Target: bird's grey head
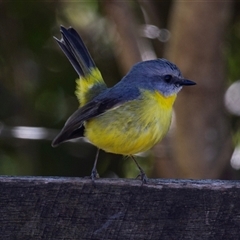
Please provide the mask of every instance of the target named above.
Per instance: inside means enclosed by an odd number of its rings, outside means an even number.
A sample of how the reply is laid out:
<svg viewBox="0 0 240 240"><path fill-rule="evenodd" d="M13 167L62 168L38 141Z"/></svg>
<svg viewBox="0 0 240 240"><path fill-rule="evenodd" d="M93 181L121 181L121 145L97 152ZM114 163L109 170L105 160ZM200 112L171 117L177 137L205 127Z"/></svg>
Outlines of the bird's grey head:
<svg viewBox="0 0 240 240"><path fill-rule="evenodd" d="M183 78L183 77L178 67L174 64L170 62L165 59L155 59L157 60L152 60L141 62L135 65L134 66L129 74L132 80L134 75L134 78L138 83L139 88L143 88L151 90L156 90L166 96L169 96L177 93L181 90L183 86L195 85L194 82Z"/></svg>

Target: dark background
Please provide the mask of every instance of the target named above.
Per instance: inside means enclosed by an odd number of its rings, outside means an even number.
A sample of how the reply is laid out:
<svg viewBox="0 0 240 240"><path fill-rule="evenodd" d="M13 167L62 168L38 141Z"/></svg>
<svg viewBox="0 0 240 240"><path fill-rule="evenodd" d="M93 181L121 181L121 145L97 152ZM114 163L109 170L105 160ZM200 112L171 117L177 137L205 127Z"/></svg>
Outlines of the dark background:
<svg viewBox="0 0 240 240"><path fill-rule="evenodd" d="M0 175L86 176L90 174L96 152L96 148L83 140L63 144L57 148L51 148L51 141L61 129L67 119L79 106L74 93L77 74L55 42L53 36L60 37L59 25L74 27L83 38L96 64L100 70L108 86L112 86L123 77L135 62L158 57L165 57L177 64L187 78L197 82L195 89L183 90L176 104L176 112L170 132L163 142L137 159L150 177L193 178L219 178L228 179L239 178L240 158L237 152L239 140L239 128L240 102L239 104L240 88L234 87L237 97L225 100L225 92L230 85L238 80L240 75L240 5L236 2L205 2L151 1L83 1L77 2L52 1L0 1L0 120L1 124L0 139ZM139 173L133 162L126 157L101 152L98 167L101 177L135 177ZM230 112L225 108L224 100L234 105L238 110ZM234 161L230 162L235 148ZM234 96L230 91L229 97Z"/></svg>

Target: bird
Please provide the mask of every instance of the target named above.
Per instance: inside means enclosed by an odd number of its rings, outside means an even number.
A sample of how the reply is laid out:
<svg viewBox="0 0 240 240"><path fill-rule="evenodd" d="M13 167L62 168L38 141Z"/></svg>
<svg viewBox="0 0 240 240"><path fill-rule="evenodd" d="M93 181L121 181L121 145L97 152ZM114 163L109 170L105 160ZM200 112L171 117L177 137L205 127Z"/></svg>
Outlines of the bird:
<svg viewBox="0 0 240 240"><path fill-rule="evenodd" d="M61 131L52 142L52 146L55 147L64 142L74 139L84 137L98 148L90 178L94 181L98 175L96 166L99 152L99 149L112 153L131 157L138 167L142 184L147 183L147 177L144 171L135 159L134 155L148 150L161 140L167 133L169 129L171 121L174 103L177 95L183 86L191 86L196 84L196 83L183 77L181 72L177 66L168 60L161 58L139 62L134 65L131 69L117 84L112 87L107 87L99 70L96 66L89 52L82 39L75 29L71 27L67 28L61 25L60 29L61 35L61 39L54 37L59 46L70 62L77 73L79 77L76 81L76 93L79 103L79 108L69 117Z"/></svg>

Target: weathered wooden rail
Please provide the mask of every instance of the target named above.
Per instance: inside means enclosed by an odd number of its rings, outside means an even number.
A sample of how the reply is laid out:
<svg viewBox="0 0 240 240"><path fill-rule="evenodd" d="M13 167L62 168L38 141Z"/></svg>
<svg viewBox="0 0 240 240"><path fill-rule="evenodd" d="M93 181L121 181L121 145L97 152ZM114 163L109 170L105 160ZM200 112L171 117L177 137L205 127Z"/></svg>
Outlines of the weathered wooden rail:
<svg viewBox="0 0 240 240"><path fill-rule="evenodd" d="M240 182L236 181L186 180L150 180L147 185L141 186L141 182L137 180L109 179L97 179L95 188L89 179L70 178L34 177L0 177L0 239L105 239L122 239L126 240L131 239L206 239L240 239Z"/></svg>

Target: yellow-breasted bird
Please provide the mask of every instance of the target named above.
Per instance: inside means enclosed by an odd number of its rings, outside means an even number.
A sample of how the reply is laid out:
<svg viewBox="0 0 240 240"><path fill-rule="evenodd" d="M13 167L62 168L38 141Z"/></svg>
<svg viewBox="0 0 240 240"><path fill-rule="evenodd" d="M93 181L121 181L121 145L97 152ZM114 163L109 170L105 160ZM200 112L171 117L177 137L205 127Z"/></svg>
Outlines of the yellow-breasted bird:
<svg viewBox="0 0 240 240"><path fill-rule="evenodd" d="M58 136L53 141L52 146L56 146L61 143L76 138L85 137L94 145L98 148L97 154L91 176L93 181L97 174L96 167L99 149L102 149L107 152L131 156L139 168L142 182L146 183L146 175L133 156L135 154L148 150L163 138L166 134L169 128L171 121L173 106L175 100L178 92L185 86L195 85L194 82L183 78L182 74L176 65L164 59L160 59L145 61L135 64L129 72L121 81L111 88L107 87L100 73L78 33L71 27L67 29L61 26L62 39L55 38L60 47L67 57L79 76L77 83L76 95L80 103L79 109L72 114L67 121Z"/></svg>

